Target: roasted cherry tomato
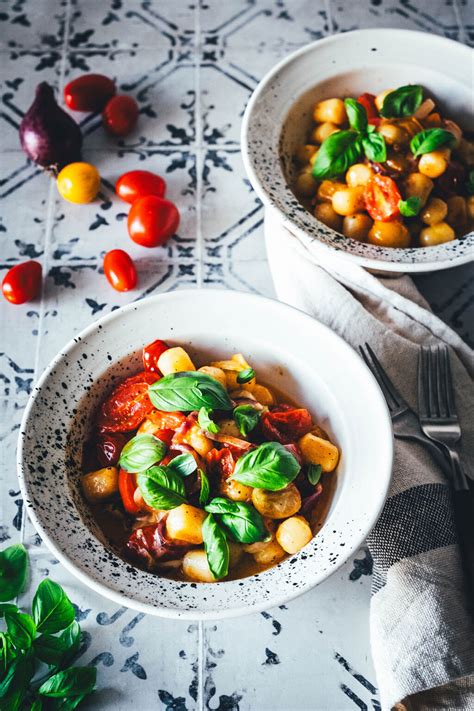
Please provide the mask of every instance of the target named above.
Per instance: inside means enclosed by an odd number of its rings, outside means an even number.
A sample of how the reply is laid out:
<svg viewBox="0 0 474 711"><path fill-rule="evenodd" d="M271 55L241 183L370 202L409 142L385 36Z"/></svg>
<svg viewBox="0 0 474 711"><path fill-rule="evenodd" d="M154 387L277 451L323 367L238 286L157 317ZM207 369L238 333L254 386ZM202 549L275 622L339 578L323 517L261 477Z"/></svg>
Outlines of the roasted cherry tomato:
<svg viewBox="0 0 474 711"><path fill-rule="evenodd" d="M139 108L137 102L132 97L124 95L118 95L111 98L106 105L102 114L104 126L109 133L118 136L126 136L133 130L137 122L139 113Z"/></svg>
<svg viewBox="0 0 474 711"><path fill-rule="evenodd" d="M118 385L107 399L103 403L98 414L98 426L102 432L124 432L136 429L146 417L154 408L148 396L148 386L157 381L157 376L149 372L142 372L128 378Z"/></svg>
<svg viewBox="0 0 474 711"><path fill-rule="evenodd" d="M171 446L172 440L175 433L173 429L165 428L166 429L161 429L154 432L154 436L164 442L168 447Z"/></svg>
<svg viewBox="0 0 474 711"><path fill-rule="evenodd" d="M180 216L177 208L170 200L151 195L137 199L131 207L128 218L128 232L133 241L145 247L154 247L162 245L176 232L179 224Z"/></svg>
<svg viewBox="0 0 474 711"><path fill-rule="evenodd" d="M295 408L285 404L273 407L272 406L271 410L263 414L261 418L261 425L264 436L270 441L277 441L283 444L289 444L293 442L309 432L313 426L311 415L305 408Z"/></svg>
<svg viewBox="0 0 474 711"><path fill-rule="evenodd" d="M233 474L235 467L235 462L231 450L225 446L221 450L213 449L206 455L206 460L208 465L209 473L214 476L220 481L229 479Z"/></svg>
<svg viewBox="0 0 474 711"><path fill-rule="evenodd" d="M363 93L358 97L357 102L361 104L365 108L367 115L368 119L378 118L379 114L375 102L375 95L368 93Z"/></svg>
<svg viewBox="0 0 474 711"><path fill-rule="evenodd" d="M96 455L98 461L102 467L114 466L118 463L122 449L127 442L127 438L123 435L119 433L110 433L101 435L100 435L96 443Z"/></svg>
<svg viewBox="0 0 474 711"><path fill-rule="evenodd" d="M69 164L61 170L57 178L57 187L58 191L63 198L72 203L79 204L84 204L92 202L96 197L100 188L100 175L97 169L93 165L83 162L77 162Z"/></svg>
<svg viewBox="0 0 474 711"><path fill-rule="evenodd" d="M365 201L366 209L369 214L374 220L384 222L393 220L400 214L399 209L399 203L402 198L400 193L394 180L386 176L376 174L370 180L365 189Z"/></svg>
<svg viewBox="0 0 474 711"><path fill-rule="evenodd" d="M193 547L190 544L182 543L168 539L166 535L166 523L163 518L159 523L136 529L130 536L126 545L128 552L152 569L155 561L160 559L163 560L178 559L183 557L186 551Z"/></svg>
<svg viewBox="0 0 474 711"><path fill-rule="evenodd" d="M154 195L160 197L164 197L166 188L166 183L161 177L151 172L142 170L130 171L122 175L118 180L116 184L116 193L124 202L132 203L139 198L149 195Z"/></svg>
<svg viewBox="0 0 474 711"><path fill-rule="evenodd" d="M66 105L72 110L86 112L92 112L101 111L110 99L116 92L116 87L114 82L106 76L99 74L85 74L73 80L67 84L64 90L64 97Z"/></svg>
<svg viewBox="0 0 474 711"><path fill-rule="evenodd" d="M159 358L163 352L169 349L169 347L167 343L161 340L157 339L143 348L143 364L145 370L161 374L157 364Z"/></svg>
<svg viewBox="0 0 474 711"><path fill-rule="evenodd" d="M176 430L184 424L187 420L186 416L182 413L178 411L174 412L167 412L153 409L148 415L148 419L159 429L167 429Z"/></svg>
<svg viewBox="0 0 474 711"><path fill-rule="evenodd" d="M137 487L134 474L125 471L120 468L118 482L119 490L125 510L130 514L137 514L140 510L135 501L134 494Z"/></svg>
<svg viewBox="0 0 474 711"><path fill-rule="evenodd" d="M133 262L129 255L124 250L118 249L110 251L105 255L103 265L105 276L113 288L121 292L125 292L135 288L137 281L137 273Z"/></svg>
<svg viewBox="0 0 474 711"><path fill-rule="evenodd" d="M4 278L2 284L2 289L4 297L12 303L18 305L35 299L39 294L41 290L42 278L42 268L40 262L31 260L17 265L9 269Z"/></svg>

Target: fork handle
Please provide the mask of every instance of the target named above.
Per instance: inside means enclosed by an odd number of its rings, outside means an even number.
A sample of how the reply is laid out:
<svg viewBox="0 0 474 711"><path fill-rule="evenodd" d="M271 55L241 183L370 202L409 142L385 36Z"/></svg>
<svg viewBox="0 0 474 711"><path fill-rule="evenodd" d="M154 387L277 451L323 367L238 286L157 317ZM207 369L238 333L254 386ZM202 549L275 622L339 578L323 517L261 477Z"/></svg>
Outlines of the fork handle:
<svg viewBox="0 0 474 711"><path fill-rule="evenodd" d="M469 490L469 485L465 474L462 467L458 452L446 446L445 450L451 462L452 478L453 487L455 491L464 491Z"/></svg>
<svg viewBox="0 0 474 711"><path fill-rule="evenodd" d="M396 439L409 440L415 441L421 444L425 448L429 450L448 480L451 481L452 477L452 467L447 459L444 455L442 449L435 444L432 440L424 436L415 434L403 435L394 434Z"/></svg>

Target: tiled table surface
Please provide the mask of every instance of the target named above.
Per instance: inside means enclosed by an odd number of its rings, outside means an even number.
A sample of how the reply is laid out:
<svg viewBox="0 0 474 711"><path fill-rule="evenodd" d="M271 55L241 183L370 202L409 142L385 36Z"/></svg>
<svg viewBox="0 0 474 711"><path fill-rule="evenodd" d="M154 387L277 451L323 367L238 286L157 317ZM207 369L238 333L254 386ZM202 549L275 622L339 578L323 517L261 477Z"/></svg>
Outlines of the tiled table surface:
<svg viewBox="0 0 474 711"><path fill-rule="evenodd" d="M41 260L46 277L42 301L15 308L1 301L0 369L1 441L0 477L2 484L0 541L5 545L21 539L28 547L32 563L32 589L45 574L64 584L74 602L85 634L81 662L97 665L99 690L86 707L97 709L158 709L269 710L379 708L369 647L368 622L371 565L365 547L322 586L283 607L242 619L201 624L151 618L117 606L85 589L52 558L23 512L14 465L17 430L31 386L51 358L76 331L119 306L148 295L179 288L218 286L274 295L263 244L263 210L245 176L239 151L239 128L245 105L259 78L280 58L307 42L338 31L383 26L419 29L466 42L474 40L474 9L471 0L200 0L18 0L0 1L0 197L0 265L2 276L7 268L29 256ZM18 145L18 123L31 102L35 85L44 79L60 91L69 78L90 70L116 77L121 90L136 97L142 110L138 128L123 141L106 137L96 117L84 119L85 157L98 167L104 179L101 200L87 206L71 206L58 198L53 182L27 162ZM113 184L120 173L135 168L151 169L167 177L170 197L178 203L183 217L178 235L164 247L149 252L131 243L126 236L124 205L113 197ZM436 311L467 339L474 320L474 291L470 266L423 277L416 280ZM140 288L123 296L111 290L100 271L104 252L115 247L126 247L139 264Z"/></svg>

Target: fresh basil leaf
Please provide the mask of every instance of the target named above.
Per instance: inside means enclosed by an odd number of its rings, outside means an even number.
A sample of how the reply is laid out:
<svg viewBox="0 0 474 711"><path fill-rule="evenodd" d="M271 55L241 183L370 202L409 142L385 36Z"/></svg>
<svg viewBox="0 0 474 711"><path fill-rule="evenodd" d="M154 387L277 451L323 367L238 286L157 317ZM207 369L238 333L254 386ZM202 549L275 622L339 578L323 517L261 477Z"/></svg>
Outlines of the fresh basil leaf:
<svg viewBox="0 0 474 711"><path fill-rule="evenodd" d="M474 195L474 170L471 170L468 175L468 179L466 183L466 190L469 195Z"/></svg>
<svg viewBox="0 0 474 711"><path fill-rule="evenodd" d="M452 147L455 143L455 136L450 132L440 128L433 128L424 130L418 133L411 139L410 148L414 156L417 157L435 150L443 146Z"/></svg>
<svg viewBox="0 0 474 711"><path fill-rule="evenodd" d="M161 510L170 510L179 506L186 502L186 498L184 483L182 476L165 466L153 466L145 472L140 472L137 478L137 483L145 503L154 509Z"/></svg>
<svg viewBox="0 0 474 711"><path fill-rule="evenodd" d="M199 504L204 507L209 498L210 492L210 485L209 480L204 470L200 469L199 470L200 489L199 500Z"/></svg>
<svg viewBox="0 0 474 711"><path fill-rule="evenodd" d="M200 410L202 406L209 409L232 410L232 405L226 390L217 380L202 372L181 372L167 375L150 386L148 392L151 401L156 408L165 411L179 411L189 412L193 410Z"/></svg>
<svg viewBox="0 0 474 711"><path fill-rule="evenodd" d="M362 137L362 145L366 156L370 161L377 162L385 162L387 158L387 153L385 139L380 133L371 132Z"/></svg>
<svg viewBox="0 0 474 711"><path fill-rule="evenodd" d="M6 671L9 663L16 655L16 651L14 649L9 635L4 632L0 632L0 679Z"/></svg>
<svg viewBox="0 0 474 711"><path fill-rule="evenodd" d="M28 689L28 684L34 673L35 669L33 656L28 651L13 660L0 684L0 708L10 711L15 711L20 708L21 703L25 696Z"/></svg>
<svg viewBox="0 0 474 711"><path fill-rule="evenodd" d="M216 579L220 579L224 577L228 574L229 564L229 547L226 539L226 535L216 522L212 514L209 514L204 521L202 527L202 532L205 550L210 569Z"/></svg>
<svg viewBox="0 0 474 711"><path fill-rule="evenodd" d="M73 622L75 615L74 609L69 599L61 586L49 579L45 579L39 585L33 599L32 606L33 618L36 624L38 632L48 634L52 634L60 631L66 628Z"/></svg>
<svg viewBox="0 0 474 711"><path fill-rule="evenodd" d="M0 619L4 616L6 612L15 612L19 610L19 609L15 604L11 603L4 603L0 604Z"/></svg>
<svg viewBox="0 0 474 711"><path fill-rule="evenodd" d="M135 473L147 470L155 464L163 459L166 451L166 446L164 442L152 434L138 434L131 439L123 448L119 460L119 466L126 471Z"/></svg>
<svg viewBox="0 0 474 711"><path fill-rule="evenodd" d="M251 405L240 405L233 410L233 417L242 436L246 437L257 425L261 416L261 412Z"/></svg>
<svg viewBox="0 0 474 711"><path fill-rule="evenodd" d="M300 470L300 465L296 459L282 444L275 442L267 442L248 452L238 459L232 478L242 483L255 488L261 488L276 491L284 488L295 479Z"/></svg>
<svg viewBox="0 0 474 711"><path fill-rule="evenodd" d="M363 133L367 130L368 122L367 112L366 111L362 104L351 98L347 98L344 102L346 111L348 118L350 127L356 131Z"/></svg>
<svg viewBox="0 0 474 711"><path fill-rule="evenodd" d="M423 99L423 88L418 85L407 85L399 88L391 92L385 97L380 114L386 118L399 118L411 116L415 113L421 104Z"/></svg>
<svg viewBox="0 0 474 711"><path fill-rule="evenodd" d="M346 172L349 167L358 161L361 155L362 145L360 137L357 132L350 130L342 130L329 136L328 138L324 140L318 152L316 160L314 164L312 173L314 178L318 180L326 178L333 178Z"/></svg>
<svg viewBox="0 0 474 711"><path fill-rule="evenodd" d="M219 426L210 418L211 410L205 407L201 407L198 414L198 423L201 429L215 434L219 432Z"/></svg>
<svg viewBox="0 0 474 711"><path fill-rule="evenodd" d="M219 497L215 497L205 508L206 511L213 514L219 515L219 520L235 541L248 544L256 542L269 540L271 537L262 517L250 503L234 501Z"/></svg>
<svg viewBox="0 0 474 711"><path fill-rule="evenodd" d="M401 214L405 217L412 217L417 216L421 208L421 199L416 196L412 196L404 200L400 200L398 206Z"/></svg>
<svg viewBox="0 0 474 711"><path fill-rule="evenodd" d="M41 695L50 698L68 698L91 693L95 687L97 671L95 667L71 667L71 668L58 672L45 681L37 691Z"/></svg>
<svg viewBox="0 0 474 711"><path fill-rule="evenodd" d="M6 602L16 597L23 589L26 581L28 566L26 550L22 544L17 544L11 546L0 552L0 602Z"/></svg>
<svg viewBox="0 0 474 711"><path fill-rule="evenodd" d="M50 665L56 666L60 666L64 654L67 648L65 642L59 637L51 635L41 635L36 639L34 641L34 647L35 653L38 659L43 662Z"/></svg>
<svg viewBox="0 0 474 711"><path fill-rule="evenodd" d="M167 468L179 474L184 477L188 476L195 472L197 468L196 460L194 458L192 454L187 452L177 456L168 463Z"/></svg>
<svg viewBox="0 0 474 711"><path fill-rule="evenodd" d="M319 481L321 477L322 473L322 467L319 463L318 465L311 464L308 466L307 475L308 480L312 485L316 485Z"/></svg>
<svg viewBox="0 0 474 711"><path fill-rule="evenodd" d="M62 698L58 699L49 699L47 702L47 707L48 711L72 711L77 708L88 695L87 693L85 694L81 694L77 696L67 697Z"/></svg>
<svg viewBox="0 0 474 711"><path fill-rule="evenodd" d="M251 368L247 368L242 370L237 374L236 379L237 383L242 384L248 383L249 382L253 379L255 378L255 371Z"/></svg>
<svg viewBox="0 0 474 711"><path fill-rule="evenodd" d="M75 620L61 633L60 638L64 644L66 649L62 662L62 666L67 665L75 656L78 653L81 639L81 632L80 625Z"/></svg>
<svg viewBox="0 0 474 711"><path fill-rule="evenodd" d="M34 620L27 614L15 611L16 612L5 612L5 620L10 638L14 646L18 649L26 650L30 648L36 634L36 626Z"/></svg>
<svg viewBox="0 0 474 711"><path fill-rule="evenodd" d="M34 700L30 707L29 711L42 711L43 707L43 705L41 699L38 698Z"/></svg>

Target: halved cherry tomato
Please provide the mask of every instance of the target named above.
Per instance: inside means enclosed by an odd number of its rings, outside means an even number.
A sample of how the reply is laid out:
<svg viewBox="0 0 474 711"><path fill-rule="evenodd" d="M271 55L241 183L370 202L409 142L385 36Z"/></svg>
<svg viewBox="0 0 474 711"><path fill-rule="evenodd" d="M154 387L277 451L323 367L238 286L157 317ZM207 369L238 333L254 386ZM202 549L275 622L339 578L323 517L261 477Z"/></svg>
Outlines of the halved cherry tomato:
<svg viewBox="0 0 474 711"><path fill-rule="evenodd" d="M116 193L124 202L133 203L136 199L150 195L154 195L160 197L164 197L166 188L166 184L163 178L149 171L141 170L130 171L122 175L118 180L116 184Z"/></svg>
<svg viewBox="0 0 474 711"><path fill-rule="evenodd" d="M137 281L137 272L134 264L128 253L120 249L116 249L110 251L105 255L103 265L105 276L114 289L121 292L125 292L135 288Z"/></svg>
<svg viewBox="0 0 474 711"><path fill-rule="evenodd" d="M294 442L312 429L313 425L310 413L305 408L295 408L284 404L272 408L271 410L263 414L261 418L261 424L263 433L266 438L271 441L277 441L283 444L290 444Z"/></svg>
<svg viewBox="0 0 474 711"><path fill-rule="evenodd" d="M375 220L384 222L393 220L400 214L399 207L399 203L402 198L396 184L391 177L375 174L366 186L365 191L365 203L367 211L371 217Z"/></svg>
<svg viewBox="0 0 474 711"><path fill-rule="evenodd" d="M137 199L133 204L128 215L128 229L129 235L133 241L145 247L154 247L163 245L177 230L180 218L178 209L171 201L152 195Z"/></svg>
<svg viewBox="0 0 474 711"><path fill-rule="evenodd" d="M109 133L118 136L125 136L131 132L137 123L139 112L139 108L137 102L132 97L124 95L118 95L112 97L105 106L102 116L104 126Z"/></svg>
<svg viewBox="0 0 474 711"><path fill-rule="evenodd" d="M169 349L169 347L167 343L161 340L157 339L143 348L143 361L144 369L151 372L155 372L161 374L157 364L159 358L163 352Z"/></svg>
<svg viewBox="0 0 474 711"><path fill-rule="evenodd" d="M142 372L128 378L118 385L103 403L100 409L98 417L98 426L102 432L124 432L136 429L150 412L154 409L148 395L148 386L157 381L157 376L149 372Z"/></svg>
<svg viewBox="0 0 474 711"><path fill-rule="evenodd" d="M235 463L234 458L230 449L224 446L221 450L214 449L210 450L206 456L206 460L208 465L209 473L220 480L226 480L232 476L235 468Z"/></svg>
<svg viewBox="0 0 474 711"><path fill-rule="evenodd" d="M79 77L68 83L64 89L64 97L66 105L71 109L77 111L90 112L101 111L107 103L111 97L115 96L116 90L115 83L109 78L100 74L87 74Z"/></svg>
<svg viewBox="0 0 474 711"><path fill-rule="evenodd" d="M160 429L169 429L176 430L188 421L185 415L178 411L174 412L167 412L153 409L148 415L148 419Z"/></svg>
<svg viewBox="0 0 474 711"><path fill-rule="evenodd" d="M357 102L361 104L365 108L367 115L368 119L380 117L375 103L376 96L372 94L368 93L363 93L357 98Z"/></svg>
<svg viewBox="0 0 474 711"><path fill-rule="evenodd" d="M136 486L135 478L134 474L127 472L120 468L118 482L119 491L122 499L123 505L126 511L131 514L137 514L140 510L135 501L134 494L137 487Z"/></svg>
<svg viewBox="0 0 474 711"><path fill-rule="evenodd" d="M101 434L96 443L96 452L97 458L101 466L104 467L114 466L118 463L122 449L127 442L127 438L123 434L117 433Z"/></svg>
<svg viewBox="0 0 474 711"><path fill-rule="evenodd" d="M14 304L19 305L32 300L38 296L41 290L42 278L42 268L40 263L34 260L30 260L19 264L9 269L4 278L2 284L2 291L5 298L10 302Z"/></svg>
<svg viewBox="0 0 474 711"><path fill-rule="evenodd" d="M169 447L172 442L174 434L174 430L169 428L163 428L165 429L160 429L154 432L154 436L162 441Z"/></svg>

